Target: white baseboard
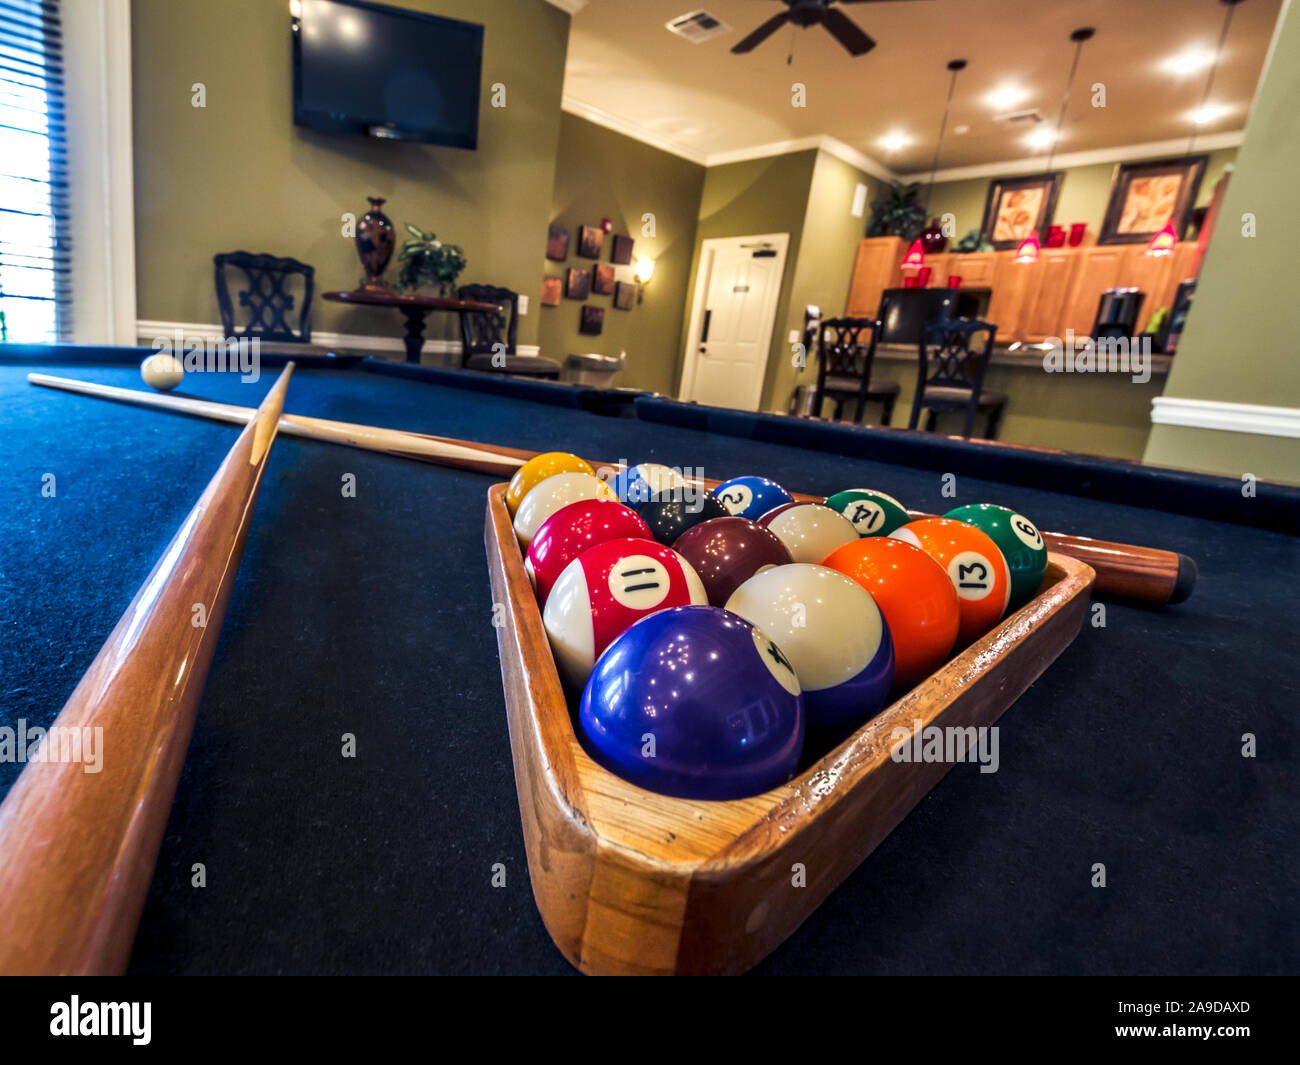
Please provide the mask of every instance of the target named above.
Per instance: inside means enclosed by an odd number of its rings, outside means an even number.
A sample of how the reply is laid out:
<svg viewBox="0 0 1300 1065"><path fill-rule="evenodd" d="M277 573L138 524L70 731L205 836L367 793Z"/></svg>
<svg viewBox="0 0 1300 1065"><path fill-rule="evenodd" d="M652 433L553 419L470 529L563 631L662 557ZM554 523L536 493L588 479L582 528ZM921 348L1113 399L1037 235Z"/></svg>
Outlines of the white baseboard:
<svg viewBox="0 0 1300 1065"><path fill-rule="evenodd" d="M1296 408L1169 397L1156 397L1152 402L1151 423L1283 437L1300 437L1300 409Z"/></svg>
<svg viewBox="0 0 1300 1065"><path fill-rule="evenodd" d="M405 358L405 349L402 337L336 333L313 330L310 350L320 349L351 354L381 354L396 353ZM205 323L191 323L155 320L136 320L137 341L144 346L152 346L155 338L174 338L179 330L182 336L206 340L224 338L222 326ZM426 354L459 356L462 349L460 341L437 338L425 339L423 350ZM539 345L518 345L517 354L524 356L538 356L540 351Z"/></svg>

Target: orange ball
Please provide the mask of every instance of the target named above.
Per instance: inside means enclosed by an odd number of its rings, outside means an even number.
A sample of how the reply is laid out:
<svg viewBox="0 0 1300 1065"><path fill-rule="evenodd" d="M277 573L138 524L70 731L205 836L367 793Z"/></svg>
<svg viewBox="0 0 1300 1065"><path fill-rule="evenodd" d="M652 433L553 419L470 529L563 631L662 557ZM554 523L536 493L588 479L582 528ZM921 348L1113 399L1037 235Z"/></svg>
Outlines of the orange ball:
<svg viewBox="0 0 1300 1065"><path fill-rule="evenodd" d="M561 473L575 472L595 475L595 471L587 461L571 453L559 452L546 452L535 456L526 462L515 472L507 488L505 499L510 515L514 517L523 499L532 489L548 478Z"/></svg>
<svg viewBox="0 0 1300 1065"><path fill-rule="evenodd" d="M960 621L957 593L943 568L920 548L890 537L867 537L845 544L828 555L821 563L850 577L869 592L886 619L894 644L896 660L894 684L896 688L912 688L945 661L956 642Z"/></svg>
<svg viewBox="0 0 1300 1065"><path fill-rule="evenodd" d="M1011 582L1009 568L997 544L983 531L961 521L937 517L913 521L893 531L890 536L918 547L944 568L957 593L960 618L957 646L965 647L982 636L1001 620L1009 603Z"/></svg>

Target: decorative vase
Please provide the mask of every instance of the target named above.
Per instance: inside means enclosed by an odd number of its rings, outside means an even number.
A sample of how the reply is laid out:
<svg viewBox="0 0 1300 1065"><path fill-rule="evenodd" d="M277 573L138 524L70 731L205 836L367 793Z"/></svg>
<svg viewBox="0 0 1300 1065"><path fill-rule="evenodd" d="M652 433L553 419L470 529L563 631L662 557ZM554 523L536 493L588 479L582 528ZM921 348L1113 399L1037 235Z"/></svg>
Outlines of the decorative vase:
<svg viewBox="0 0 1300 1065"><path fill-rule="evenodd" d="M366 290L388 291L388 286L382 279L382 275L392 256L395 244L395 231L392 222L381 210L385 198L367 197L371 207L358 223L355 238L358 252L365 274L361 289Z"/></svg>
<svg viewBox="0 0 1300 1065"><path fill-rule="evenodd" d="M1071 224L1068 238L1069 246L1074 247L1079 246L1084 238L1087 227L1086 223L1079 222Z"/></svg>
<svg viewBox="0 0 1300 1065"><path fill-rule="evenodd" d="M1047 248L1060 248L1065 245L1066 237L1065 229L1058 225L1051 225L1043 245Z"/></svg>
<svg viewBox="0 0 1300 1065"><path fill-rule="evenodd" d="M945 251L949 240L943 231L938 218L933 218L927 228L921 232L920 237L924 249L927 254L939 254Z"/></svg>

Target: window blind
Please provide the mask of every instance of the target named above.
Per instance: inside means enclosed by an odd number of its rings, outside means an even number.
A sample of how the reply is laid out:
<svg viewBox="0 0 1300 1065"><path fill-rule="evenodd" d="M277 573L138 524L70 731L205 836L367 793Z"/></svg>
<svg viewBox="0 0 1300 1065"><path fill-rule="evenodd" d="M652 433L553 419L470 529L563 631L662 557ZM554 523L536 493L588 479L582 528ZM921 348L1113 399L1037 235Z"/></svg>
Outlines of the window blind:
<svg viewBox="0 0 1300 1065"><path fill-rule="evenodd" d="M70 251L66 129L59 0L0 0L0 313L4 314L0 337L17 342L50 342L71 337Z"/></svg>

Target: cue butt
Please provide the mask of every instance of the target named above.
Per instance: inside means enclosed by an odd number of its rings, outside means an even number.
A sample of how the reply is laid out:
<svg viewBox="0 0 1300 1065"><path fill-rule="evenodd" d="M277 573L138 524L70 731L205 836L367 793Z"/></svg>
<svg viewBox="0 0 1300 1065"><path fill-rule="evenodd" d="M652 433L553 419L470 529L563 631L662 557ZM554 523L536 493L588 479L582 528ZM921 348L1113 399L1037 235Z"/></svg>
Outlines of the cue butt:
<svg viewBox="0 0 1300 1065"><path fill-rule="evenodd" d="M1094 594L1158 605L1182 603L1192 594L1197 580L1198 570L1195 561L1186 555L1166 550L1111 542L1061 533L1043 532L1043 537L1049 550L1069 555L1089 565L1096 571Z"/></svg>

